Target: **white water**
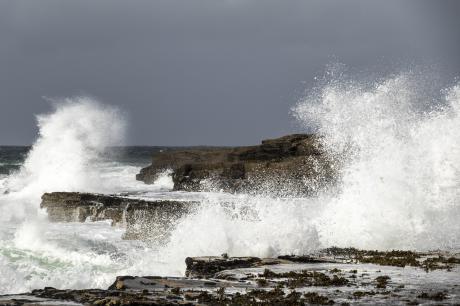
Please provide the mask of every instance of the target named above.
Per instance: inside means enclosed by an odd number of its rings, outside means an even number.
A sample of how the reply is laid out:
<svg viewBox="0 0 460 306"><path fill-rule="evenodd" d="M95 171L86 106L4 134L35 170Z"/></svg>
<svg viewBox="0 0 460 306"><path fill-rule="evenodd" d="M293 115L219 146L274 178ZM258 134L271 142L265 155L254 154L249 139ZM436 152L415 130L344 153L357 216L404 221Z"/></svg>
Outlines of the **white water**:
<svg viewBox="0 0 460 306"><path fill-rule="evenodd" d="M298 119L306 125L316 125L318 133L324 136L323 143L329 154L334 156L342 166L340 187L325 204L324 213L318 221L318 227L321 242L326 245L353 246L378 249L399 248L411 249L458 248L460 244L460 155L460 85L442 90L436 100L424 95L428 84L413 74L403 74L398 76L368 85L339 78L331 81L296 106L295 113Z"/></svg>
<svg viewBox="0 0 460 306"><path fill-rule="evenodd" d="M101 159L107 146L120 145L123 140L125 123L119 111L101 104L88 98L75 98L57 102L52 113L37 116L39 131L38 138L19 172L2 179L0 187L0 293L27 291L47 284L58 287L68 287L105 286L120 268L112 244L118 244L123 247L125 243L121 239L122 230L112 228L106 223L84 224L48 224L45 213L39 209L40 197L44 192L59 191L117 192L138 189L139 183L131 179L139 169L134 167L122 166Z"/></svg>
<svg viewBox="0 0 460 306"><path fill-rule="evenodd" d="M57 105L54 113L39 117L40 135L20 172L3 180L0 185L0 191L9 190L8 194L0 195L0 293L25 291L46 286L69 288L107 287L117 275L182 275L185 268L184 260L187 256L228 254L232 256L272 256L289 253L300 254L331 245L384 249L398 248L411 249L458 249L460 245L459 209L460 125L460 88L455 86L442 92L441 99L427 101L414 76L402 75L368 85L348 80L335 79L318 88L299 102L293 111L297 119L307 127L316 126L317 132L324 136L322 144L339 165L340 183L337 189L314 198L275 199L265 196L231 195L220 193L200 193L168 192L172 182L166 173L155 185L145 185L134 180L138 168L101 159L106 146L119 144L122 139L124 124L119 111L84 98L70 100ZM129 192L136 196L141 192L143 197L201 200L200 210L178 222L168 244L161 246L121 239L123 229L110 227L109 222L49 224L38 206L42 192L57 190L104 192L108 193Z"/></svg>
<svg viewBox="0 0 460 306"><path fill-rule="evenodd" d="M336 246L347 247L351 246L368 249L460 249L460 137L460 89L459 85L440 91L436 101L427 96L428 88L422 88L417 75L403 74L371 84L364 84L347 79L332 79L303 98L294 109L295 116L307 129L314 125L317 133L323 136L322 145L335 160L340 179L337 188L315 198L293 199L271 199L263 196L255 197L243 196L238 200L234 200L238 206L247 206L256 212L257 217L247 220L247 213L236 217L228 213L218 204L221 200L208 197L200 211L179 224L167 249L183 256L226 253L234 255L271 256L286 253L302 254L321 247Z"/></svg>
<svg viewBox="0 0 460 306"><path fill-rule="evenodd" d="M39 131L38 138L19 172L9 177L5 187L10 194L2 197L2 213L1 220L5 221L14 218L25 218L38 210L37 201L44 192L57 190L68 191L84 190L93 191L103 191L107 188L93 164L107 146L118 144L123 138L124 124L117 110L105 107L87 98L67 99L56 105L53 113L37 116Z"/></svg>

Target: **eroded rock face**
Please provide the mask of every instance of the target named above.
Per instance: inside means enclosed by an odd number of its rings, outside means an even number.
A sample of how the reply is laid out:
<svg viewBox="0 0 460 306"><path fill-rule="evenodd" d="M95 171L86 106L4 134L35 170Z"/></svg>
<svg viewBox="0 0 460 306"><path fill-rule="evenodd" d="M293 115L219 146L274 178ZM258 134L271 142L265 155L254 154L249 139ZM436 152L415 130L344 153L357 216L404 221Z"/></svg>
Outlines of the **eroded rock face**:
<svg viewBox="0 0 460 306"><path fill-rule="evenodd" d="M305 134L294 134L275 139L261 141L262 145L243 147L221 148L210 148L156 153L153 157L152 165L142 169L136 178L147 183L152 183L157 179L159 174L169 168L173 171L174 190L198 191L223 190L229 192L263 192L294 195L311 193L332 182L334 177L331 162L322 151L317 136Z"/></svg>
<svg viewBox="0 0 460 306"><path fill-rule="evenodd" d="M174 201L164 200L148 201L108 195L72 192L55 192L51 193L45 193L42 197L41 207L47 210L49 221L56 222L83 222L87 220L93 221L112 220L112 225L118 225L126 227L125 239L149 239L157 241L162 241L167 238L168 234L172 229L177 220L195 208L198 203L190 201Z"/></svg>
<svg viewBox="0 0 460 306"><path fill-rule="evenodd" d="M119 224L124 221L123 213L127 206L132 201L121 198L112 196L86 193L70 192L55 192L51 193L45 193L42 197L41 208L45 208L48 214L48 219L53 222L83 222L89 218L93 221L108 220L108 219L112 220L113 225Z"/></svg>

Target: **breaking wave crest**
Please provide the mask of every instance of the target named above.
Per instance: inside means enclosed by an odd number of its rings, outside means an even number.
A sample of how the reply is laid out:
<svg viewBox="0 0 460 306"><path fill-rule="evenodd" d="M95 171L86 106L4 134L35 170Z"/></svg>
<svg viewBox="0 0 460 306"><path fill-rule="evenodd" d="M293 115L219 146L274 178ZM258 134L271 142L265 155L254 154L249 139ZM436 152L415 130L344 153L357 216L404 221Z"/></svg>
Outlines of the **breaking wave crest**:
<svg viewBox="0 0 460 306"><path fill-rule="evenodd" d="M82 287L89 285L100 286L108 281L109 276L103 273L98 276L98 272L109 270L116 265L106 252L101 253L83 245L74 245L71 241L90 242L90 238L79 238L85 234L84 229L48 223L44 214L39 208L41 195L45 192L58 191L86 191L103 192L113 188L101 174L98 161L108 146L118 145L123 140L124 130L124 122L118 110L114 108L105 106L89 98L81 97L56 102L52 113L37 116L39 131L38 138L18 171L2 179L0 186L0 274L0 293L19 292L41 287L48 283L55 286ZM105 234L118 240L121 233L112 230L113 234L99 233L91 238L96 242L104 238ZM102 226L97 224L92 227L96 229Z"/></svg>
<svg viewBox="0 0 460 306"><path fill-rule="evenodd" d="M441 90L438 95L428 96L426 86L431 86L414 73L407 73L369 84L360 83L341 76L332 79L302 100L294 109L295 116L305 127L316 126L316 132L323 136L322 144L329 154L335 158L339 170L340 184L324 203L324 212L318 220L318 230L322 245L354 246L364 248L387 249L395 248L416 249L458 248L460 244L460 203L460 85Z"/></svg>
<svg viewBox="0 0 460 306"><path fill-rule="evenodd" d="M124 132L124 122L118 110L101 104L89 98L79 97L57 102L54 105L54 112L37 116L39 135L36 141L19 171L9 176L3 187L5 195L1 196L2 206L2 219L7 218L14 214L18 217L27 217L27 209L31 213L38 209L37 203L44 192L59 191L87 191L102 192L108 188L101 177L95 166L97 160L104 152L107 147L119 144L123 140ZM10 205L9 210L4 205Z"/></svg>

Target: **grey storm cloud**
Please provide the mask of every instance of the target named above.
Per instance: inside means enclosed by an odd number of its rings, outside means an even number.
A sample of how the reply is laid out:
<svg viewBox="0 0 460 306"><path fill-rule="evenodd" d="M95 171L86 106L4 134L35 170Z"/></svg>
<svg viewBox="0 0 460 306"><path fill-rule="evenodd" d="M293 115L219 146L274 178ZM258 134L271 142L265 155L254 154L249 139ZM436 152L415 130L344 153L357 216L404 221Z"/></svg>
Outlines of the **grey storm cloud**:
<svg viewBox="0 0 460 306"><path fill-rule="evenodd" d="M460 73L460 1L387 1L367 1L234 0L96 1L92 0L68 1L53 0L21 1L0 0L0 144L28 144L34 141L36 131L34 114L50 111L50 105L44 97L66 97L78 95L90 95L105 103L120 107L129 117L129 144L172 145L224 145L257 143L260 139L282 135L297 130L289 111L305 89L314 84L314 77L321 74L329 63L336 60L356 70L369 69L396 71L403 65L422 63L435 64L447 80Z"/></svg>

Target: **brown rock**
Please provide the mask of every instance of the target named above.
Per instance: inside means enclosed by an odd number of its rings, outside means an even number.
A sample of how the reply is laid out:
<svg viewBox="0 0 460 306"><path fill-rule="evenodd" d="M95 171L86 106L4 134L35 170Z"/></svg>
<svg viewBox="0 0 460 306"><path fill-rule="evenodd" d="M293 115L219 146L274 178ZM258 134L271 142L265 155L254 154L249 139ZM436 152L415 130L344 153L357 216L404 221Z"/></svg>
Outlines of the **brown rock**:
<svg viewBox="0 0 460 306"><path fill-rule="evenodd" d="M281 194L311 194L333 181L333 172L330 161L322 151L317 136L305 134L294 134L275 139L261 141L262 145L243 147L221 148L209 148L199 149L162 152L154 154L152 165L145 168L137 175L137 179L149 183L153 183L161 172L167 169L171 169L175 190L196 191L222 190L230 192L263 192Z"/></svg>
<svg viewBox="0 0 460 306"><path fill-rule="evenodd" d="M112 225L119 225L126 226L125 239L142 239L155 240L160 242L167 238L179 218L193 210L199 203L190 201L177 201L161 200L147 201L116 196L86 193L68 192L55 192L51 193L45 193L42 198L41 208L46 209L50 221L55 222L83 222L86 220L94 221L107 220L112 220Z"/></svg>

